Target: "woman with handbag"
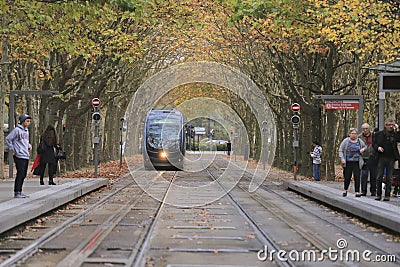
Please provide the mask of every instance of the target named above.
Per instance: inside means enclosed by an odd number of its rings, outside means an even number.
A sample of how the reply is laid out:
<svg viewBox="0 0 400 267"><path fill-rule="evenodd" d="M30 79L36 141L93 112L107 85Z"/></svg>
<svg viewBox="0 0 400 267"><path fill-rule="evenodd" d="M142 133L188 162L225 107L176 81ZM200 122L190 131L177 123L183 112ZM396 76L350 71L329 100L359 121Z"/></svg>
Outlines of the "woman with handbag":
<svg viewBox="0 0 400 267"><path fill-rule="evenodd" d="M59 144L59 140L54 126L49 125L41 136L40 143L37 149L37 153L40 154L40 164L38 167L39 171L38 175L40 175L40 185L44 185L44 181L43 181L45 169L46 169L46 164L48 165L49 185L56 185L53 179L56 173L58 161L57 154L58 150L62 150Z"/></svg>
<svg viewBox="0 0 400 267"><path fill-rule="evenodd" d="M345 138L342 142L339 148L339 158L341 159L341 163L343 167L344 181L344 188L343 197L347 197L348 190L352 176L354 176L355 197L361 197L360 188L360 176L362 167L364 163L362 156L367 147L365 143L357 136L358 133L356 128L350 128L349 137Z"/></svg>

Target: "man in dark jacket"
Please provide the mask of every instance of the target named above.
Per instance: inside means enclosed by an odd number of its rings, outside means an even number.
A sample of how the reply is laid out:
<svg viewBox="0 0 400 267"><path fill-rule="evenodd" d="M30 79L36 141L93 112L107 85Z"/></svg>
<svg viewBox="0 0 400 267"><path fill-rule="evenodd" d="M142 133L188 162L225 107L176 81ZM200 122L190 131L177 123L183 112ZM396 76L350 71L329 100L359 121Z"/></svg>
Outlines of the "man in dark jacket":
<svg viewBox="0 0 400 267"><path fill-rule="evenodd" d="M386 169L386 179L385 194L384 201L390 201L391 181L393 173L394 167L394 162L399 159L400 159L399 152L397 148L397 142L400 142L400 132L398 132L398 125L394 123L393 119L390 118L385 121L385 129L376 133L373 144L374 149L378 152L377 178L376 180L377 184L377 195L375 200L381 200L382 192L382 181L385 167Z"/></svg>

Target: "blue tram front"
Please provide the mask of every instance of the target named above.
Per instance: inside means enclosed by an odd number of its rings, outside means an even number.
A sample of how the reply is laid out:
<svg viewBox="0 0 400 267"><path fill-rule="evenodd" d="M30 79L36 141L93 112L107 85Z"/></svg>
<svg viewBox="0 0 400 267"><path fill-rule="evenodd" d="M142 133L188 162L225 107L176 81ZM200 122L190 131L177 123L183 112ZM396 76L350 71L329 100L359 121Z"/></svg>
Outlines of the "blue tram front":
<svg viewBox="0 0 400 267"><path fill-rule="evenodd" d="M184 124L182 113L176 110L151 110L148 114L146 118L144 137L144 148L143 152L144 164L146 169L152 169L153 167L157 169L183 169L183 160L185 152L185 144L183 128Z"/></svg>

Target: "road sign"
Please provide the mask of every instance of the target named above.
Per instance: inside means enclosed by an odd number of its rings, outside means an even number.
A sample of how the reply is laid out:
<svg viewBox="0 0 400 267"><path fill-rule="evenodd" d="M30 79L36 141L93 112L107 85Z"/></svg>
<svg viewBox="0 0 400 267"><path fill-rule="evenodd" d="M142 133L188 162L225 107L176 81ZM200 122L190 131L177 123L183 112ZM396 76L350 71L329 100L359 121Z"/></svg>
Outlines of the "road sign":
<svg viewBox="0 0 400 267"><path fill-rule="evenodd" d="M91 102L94 107L99 107L101 104L101 102L99 98L93 98Z"/></svg>
<svg viewBox="0 0 400 267"><path fill-rule="evenodd" d="M206 134L206 130L205 127L194 127L195 134L198 135L202 135Z"/></svg>
<svg viewBox="0 0 400 267"><path fill-rule="evenodd" d="M328 110L358 110L359 108L359 101L355 100L325 100L325 109Z"/></svg>
<svg viewBox="0 0 400 267"><path fill-rule="evenodd" d="M294 112L299 112L300 110L300 104L297 103L293 103L291 106L291 110Z"/></svg>

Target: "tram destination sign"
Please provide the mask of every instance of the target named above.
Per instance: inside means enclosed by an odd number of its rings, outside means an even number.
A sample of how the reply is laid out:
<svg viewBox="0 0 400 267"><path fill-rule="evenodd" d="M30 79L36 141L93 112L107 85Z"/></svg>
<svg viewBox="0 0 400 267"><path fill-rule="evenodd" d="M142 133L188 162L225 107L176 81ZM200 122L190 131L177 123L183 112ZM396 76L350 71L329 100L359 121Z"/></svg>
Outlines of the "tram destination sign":
<svg viewBox="0 0 400 267"><path fill-rule="evenodd" d="M387 92L399 92L400 90L400 73L380 73L380 91Z"/></svg>
<svg viewBox="0 0 400 267"><path fill-rule="evenodd" d="M328 110L358 110L359 108L359 101L355 100L325 100L325 109Z"/></svg>
<svg viewBox="0 0 400 267"><path fill-rule="evenodd" d="M195 134L198 135L202 135L206 134L206 130L205 127L194 127Z"/></svg>

